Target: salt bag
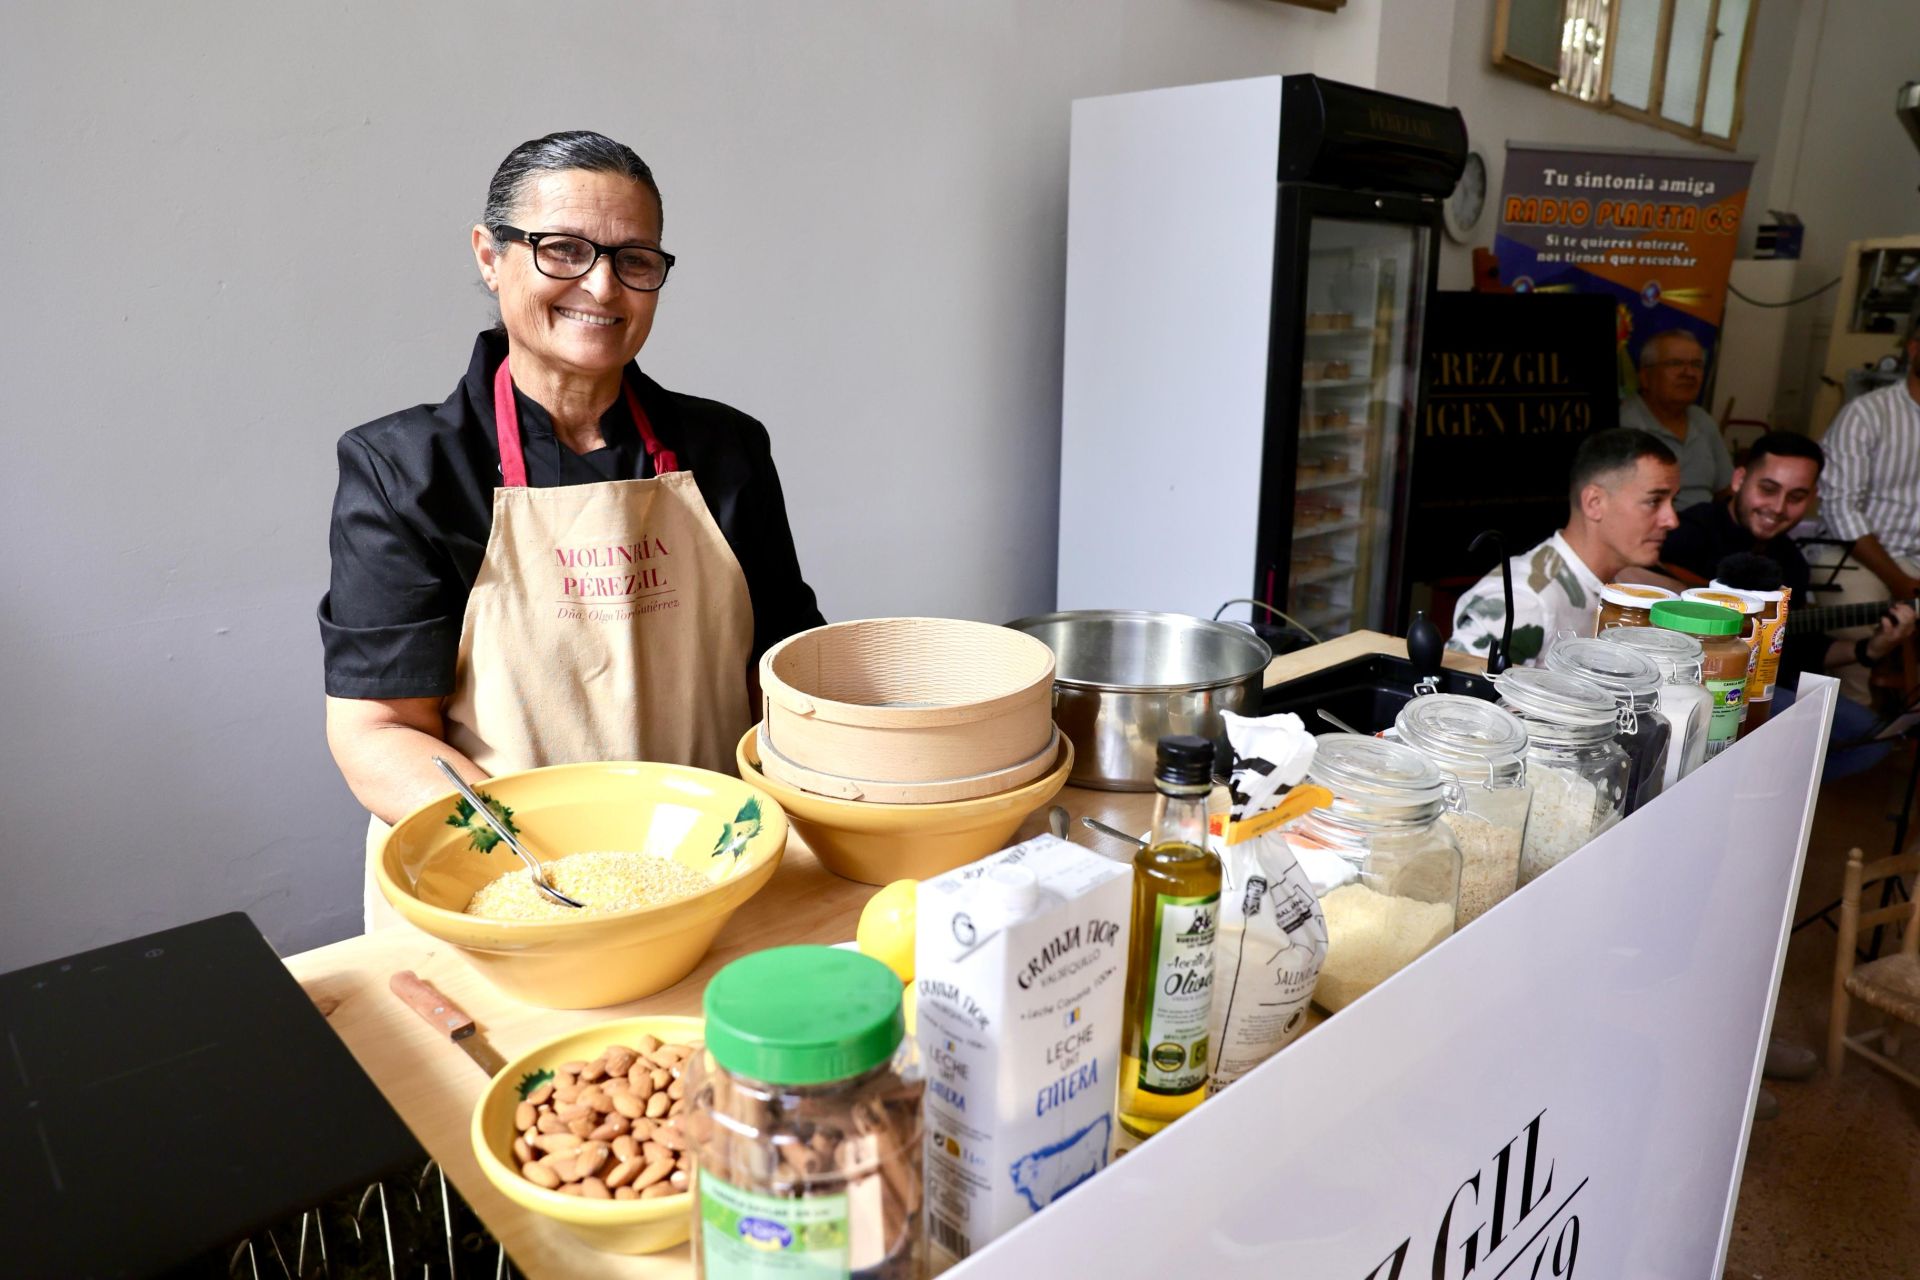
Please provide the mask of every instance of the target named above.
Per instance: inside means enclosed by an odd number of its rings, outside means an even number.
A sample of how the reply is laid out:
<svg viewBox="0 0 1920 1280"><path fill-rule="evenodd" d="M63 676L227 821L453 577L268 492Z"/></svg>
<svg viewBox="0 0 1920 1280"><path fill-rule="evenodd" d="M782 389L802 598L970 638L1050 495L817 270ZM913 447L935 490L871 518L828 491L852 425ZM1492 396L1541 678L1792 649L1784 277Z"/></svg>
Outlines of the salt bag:
<svg viewBox="0 0 1920 1280"><path fill-rule="evenodd" d="M1296 715L1251 719L1224 714L1236 758L1232 782L1233 810L1212 843L1222 862L1222 886L1214 955L1214 984L1208 1036L1214 1051L1207 1092L1216 1093L1279 1051L1304 1029L1307 1011L1327 949L1327 929L1314 884L1280 830L1302 809L1303 795L1286 804L1285 789L1300 782L1312 760L1314 740Z"/></svg>

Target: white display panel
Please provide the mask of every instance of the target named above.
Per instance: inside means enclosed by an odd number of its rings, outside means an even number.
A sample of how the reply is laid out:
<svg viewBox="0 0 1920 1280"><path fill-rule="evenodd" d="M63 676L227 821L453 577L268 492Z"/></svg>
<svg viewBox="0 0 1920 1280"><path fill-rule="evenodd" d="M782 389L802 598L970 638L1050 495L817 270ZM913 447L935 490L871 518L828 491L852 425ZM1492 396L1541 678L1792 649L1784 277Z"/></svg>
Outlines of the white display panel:
<svg viewBox="0 0 1920 1280"><path fill-rule="evenodd" d="M1836 693L1834 680L1804 675L1796 705L1323 1026L949 1275L1304 1277L1314 1280L1569 1280L1697 1280L1719 1276Z"/></svg>
<svg viewBox="0 0 1920 1280"><path fill-rule="evenodd" d="M1252 585L1263 452L1276 207L1281 80L1278 76L1075 101L1072 120L1057 601L1060 609L1128 607L1209 615L1225 600L1246 595Z"/></svg>

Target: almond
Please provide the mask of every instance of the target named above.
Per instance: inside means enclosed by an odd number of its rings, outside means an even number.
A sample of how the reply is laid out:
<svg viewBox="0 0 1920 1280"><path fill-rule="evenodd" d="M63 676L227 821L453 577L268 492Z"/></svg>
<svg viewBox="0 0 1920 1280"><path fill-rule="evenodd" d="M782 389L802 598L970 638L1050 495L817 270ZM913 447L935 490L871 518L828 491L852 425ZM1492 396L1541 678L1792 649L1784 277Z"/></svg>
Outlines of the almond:
<svg viewBox="0 0 1920 1280"><path fill-rule="evenodd" d="M644 1160L629 1158L619 1162L606 1176L606 1184L611 1188L617 1189L623 1187L634 1180L646 1166Z"/></svg>
<svg viewBox="0 0 1920 1280"><path fill-rule="evenodd" d="M634 1185L642 1191L668 1177L673 1172L673 1164L670 1159L654 1160L645 1166L634 1180Z"/></svg>

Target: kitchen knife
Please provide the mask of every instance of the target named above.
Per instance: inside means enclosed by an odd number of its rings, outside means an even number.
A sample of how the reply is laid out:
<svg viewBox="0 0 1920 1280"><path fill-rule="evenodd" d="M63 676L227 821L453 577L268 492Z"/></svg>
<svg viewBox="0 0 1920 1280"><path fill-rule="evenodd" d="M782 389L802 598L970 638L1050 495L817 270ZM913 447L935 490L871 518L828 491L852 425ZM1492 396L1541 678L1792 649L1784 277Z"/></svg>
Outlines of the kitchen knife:
<svg viewBox="0 0 1920 1280"><path fill-rule="evenodd" d="M390 978L390 989L425 1021L454 1042L491 1078L504 1068L505 1062L478 1031L477 1025L468 1014L437 989L411 971L400 971Z"/></svg>

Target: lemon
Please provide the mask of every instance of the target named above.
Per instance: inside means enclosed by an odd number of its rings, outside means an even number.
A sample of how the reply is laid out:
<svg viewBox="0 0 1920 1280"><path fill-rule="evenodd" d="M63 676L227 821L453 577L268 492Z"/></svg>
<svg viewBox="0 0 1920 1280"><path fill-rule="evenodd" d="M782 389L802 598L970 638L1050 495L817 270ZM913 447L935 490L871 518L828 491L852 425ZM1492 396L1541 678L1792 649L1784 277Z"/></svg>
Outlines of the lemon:
<svg viewBox="0 0 1920 1280"><path fill-rule="evenodd" d="M856 939L861 952L886 964L906 983L913 982L917 891L917 880L905 879L890 883L875 893L863 908L856 932Z"/></svg>

